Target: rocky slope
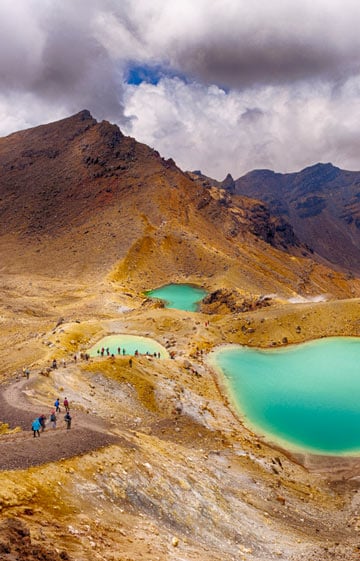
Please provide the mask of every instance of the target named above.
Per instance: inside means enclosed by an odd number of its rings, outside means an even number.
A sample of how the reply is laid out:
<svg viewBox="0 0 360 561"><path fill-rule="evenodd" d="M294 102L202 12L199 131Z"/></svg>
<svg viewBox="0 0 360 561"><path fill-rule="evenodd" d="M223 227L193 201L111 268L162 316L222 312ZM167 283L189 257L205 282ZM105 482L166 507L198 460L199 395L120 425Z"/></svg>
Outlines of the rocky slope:
<svg viewBox="0 0 360 561"><path fill-rule="evenodd" d="M295 234L291 224L282 217L271 213L268 205L262 201L257 199L236 195L235 190L235 182L229 174L222 183L203 175L200 171L196 172L187 172L196 183L209 191L215 199L219 200L233 215L241 218L248 231L274 247L283 250L288 250L290 254L308 256L312 253L311 249L299 240Z"/></svg>
<svg viewBox="0 0 360 561"><path fill-rule="evenodd" d="M119 128L106 122L97 123L86 110L68 119L13 134L0 140L0 245L3 273L29 272L53 277L90 278L103 281L107 274L121 286L131 284L138 289L149 289L172 280L186 280L207 279L214 289L221 285L237 287L248 293L276 292L281 294L326 292L338 296L349 296L358 290L356 280L351 286L344 277L318 266L284 221L272 216L263 204L247 198L227 198L225 191L205 187L177 168L173 161L166 161L155 151L131 138L123 136ZM139 268L143 272L140 277L136 272Z"/></svg>
<svg viewBox="0 0 360 561"><path fill-rule="evenodd" d="M269 170L255 170L231 183L228 179L224 185L233 193L258 198L268 204L271 213L283 218L291 224L298 239L335 266L354 273L359 274L360 250L360 173L342 170L330 164L316 164L297 173L280 174Z"/></svg>

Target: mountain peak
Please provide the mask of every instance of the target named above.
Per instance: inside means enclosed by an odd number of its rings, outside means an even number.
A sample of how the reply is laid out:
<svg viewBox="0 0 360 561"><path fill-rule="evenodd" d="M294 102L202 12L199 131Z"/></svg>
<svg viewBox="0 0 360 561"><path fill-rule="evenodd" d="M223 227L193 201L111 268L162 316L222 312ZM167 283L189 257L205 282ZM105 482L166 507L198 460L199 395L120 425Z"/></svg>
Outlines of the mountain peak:
<svg viewBox="0 0 360 561"><path fill-rule="evenodd" d="M59 120L48 123L44 125L40 125L39 127L35 127L35 129L42 128L46 128L53 127L57 128L70 125L71 127L75 124L84 124L84 123L93 125L97 124L97 120L92 116L89 110L83 109L77 113Z"/></svg>
<svg viewBox="0 0 360 561"><path fill-rule="evenodd" d="M86 120L90 119L93 120L93 116L91 114L89 110L85 109L74 115L74 116L79 118L81 120Z"/></svg>
<svg viewBox="0 0 360 561"><path fill-rule="evenodd" d="M326 163L320 163L320 162L313 165L307 167L300 171L299 174L315 175L319 175L327 177L331 176L335 177L341 170L330 162Z"/></svg>
<svg viewBox="0 0 360 561"><path fill-rule="evenodd" d="M235 182L231 174L229 172L226 177L221 183L221 188L226 189L228 192L233 193L235 192Z"/></svg>
<svg viewBox="0 0 360 561"><path fill-rule="evenodd" d="M278 174L272 170L268 169L256 169L247 173L244 177L249 177L258 179L265 178L273 177Z"/></svg>
<svg viewBox="0 0 360 561"><path fill-rule="evenodd" d="M317 163L307 167L303 169L302 169L300 173L307 170L314 170L335 169L339 169L330 162L325 163L321 162L319 162Z"/></svg>
<svg viewBox="0 0 360 561"><path fill-rule="evenodd" d="M317 190L321 190L322 186L334 180L339 174L343 173L340 169L334 166L330 163L318 163L308 167L296 174L292 174L293 177L296 178L296 183L301 182L303 183L303 190L305 187L307 191Z"/></svg>

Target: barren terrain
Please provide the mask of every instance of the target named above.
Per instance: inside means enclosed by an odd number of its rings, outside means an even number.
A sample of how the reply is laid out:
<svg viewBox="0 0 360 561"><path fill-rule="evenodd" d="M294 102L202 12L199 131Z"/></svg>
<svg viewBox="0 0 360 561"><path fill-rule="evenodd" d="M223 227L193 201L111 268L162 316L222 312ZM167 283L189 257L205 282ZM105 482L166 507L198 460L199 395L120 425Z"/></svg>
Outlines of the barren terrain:
<svg viewBox="0 0 360 561"><path fill-rule="evenodd" d="M207 355L218 345L233 343L269 347L299 343L319 337L360 335L360 280L348 271L336 270L297 241L289 226L274 221L260 201L237 197L236 204L226 194L200 184L150 148L124 136L110 123L98 123L85 111L62 121L0 139L0 423L0 560L139 561L268 561L276 559L295 561L359 560L360 543L360 459L317 457L285 451L250 430L225 393L221 377L212 368ZM152 337L173 353L174 358L133 357L132 366L127 355L84 360L80 357L104 335L128 334ZM210 294L198 313L171 310L146 297L144 292L167 282L186 282L202 285ZM50 412L56 397L69 397L74 426L66 431L61 413L56 430L49 427L35 439L30 429L33 417ZM29 381L22 374L27 366L31 370ZM60 368L50 369L55 358Z"/></svg>
<svg viewBox="0 0 360 561"><path fill-rule="evenodd" d="M358 334L358 301L331 302L300 304L279 304L236 316L183 312L141 305L140 300L132 310L122 311L129 297L112 294L110 282L102 294L101 309L108 311L116 298L111 318L95 319L94 301L80 303L81 316L91 315L92 319L67 318L43 332L33 323L38 335L7 348L7 362L20 360L24 346L31 372L29 381L21 375L21 366L3 383L0 402L3 420L23 430L0 436L1 458L1 517L21 519L30 531L32 546L53 546L75 560L155 559L233 559L266 560L334 559L354 560L358 558L358 478L360 468L356 459L341 462L328 458L297 457L273 447L247 429L221 390L221 382L204 359L208 350L226 341L266 345L279 344L285 333L290 343L319 336L326 330L330 334ZM129 366L128 357L102 358L74 361L74 353L83 352L103 335L116 332L149 335L176 352L175 360L139 357ZM67 432L61 417L56 430L48 429L34 440L30 427L31 418L43 412L48 414L57 395L69 397L74 426ZM43 376L54 357L67 364ZM292 330L295 318L301 324L302 334ZM252 329L248 334L238 326L251 323Z"/></svg>

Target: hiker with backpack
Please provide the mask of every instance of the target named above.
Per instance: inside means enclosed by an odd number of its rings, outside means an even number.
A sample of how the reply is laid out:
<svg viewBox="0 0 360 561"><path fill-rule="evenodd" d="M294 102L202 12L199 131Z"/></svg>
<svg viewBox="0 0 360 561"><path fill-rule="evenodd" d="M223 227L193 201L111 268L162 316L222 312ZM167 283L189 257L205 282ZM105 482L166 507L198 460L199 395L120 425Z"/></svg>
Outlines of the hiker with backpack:
<svg viewBox="0 0 360 561"><path fill-rule="evenodd" d="M43 432L45 431L46 423L46 417L43 413L42 415L40 415L38 419L41 427L41 432Z"/></svg>
<svg viewBox="0 0 360 561"><path fill-rule="evenodd" d="M56 420L57 422L56 414L55 410L52 410L50 416L50 422L53 429L56 429Z"/></svg>
<svg viewBox="0 0 360 561"><path fill-rule="evenodd" d="M65 421L67 426L65 427L68 429L72 428L71 427L71 422L72 418L69 412L70 411L67 411L64 417L64 421Z"/></svg>

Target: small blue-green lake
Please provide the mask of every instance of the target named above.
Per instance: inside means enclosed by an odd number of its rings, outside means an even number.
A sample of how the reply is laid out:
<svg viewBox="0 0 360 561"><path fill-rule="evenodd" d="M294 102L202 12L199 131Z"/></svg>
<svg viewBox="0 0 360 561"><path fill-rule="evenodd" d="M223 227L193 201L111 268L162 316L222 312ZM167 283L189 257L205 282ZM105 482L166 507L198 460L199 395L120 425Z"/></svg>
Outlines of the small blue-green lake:
<svg viewBox="0 0 360 561"><path fill-rule="evenodd" d="M199 303L208 292L202 288L186 284L170 284L148 292L146 294L152 298L157 298L163 300L165 303L165 307L169 308L173 308L185 311L197 311Z"/></svg>
<svg viewBox="0 0 360 561"><path fill-rule="evenodd" d="M245 422L257 432L288 448L300 449L319 454L358 454L360 450L360 338L327 338L281 349L263 350L237 346L227 346L212 353L211 360L213 364L225 377L226 384L236 406L245 418Z"/></svg>
<svg viewBox="0 0 360 561"><path fill-rule="evenodd" d="M135 355L136 350L141 355L151 354L152 355L160 353L160 358L169 358L169 355L166 349L159 343L153 339L146 337L123 334L117 334L104 337L100 340L88 350L89 355L93 357L101 355L102 348L104 351L104 356L107 356L107 349L109 350L109 354L119 355Z"/></svg>

